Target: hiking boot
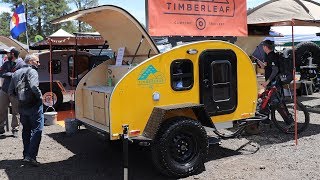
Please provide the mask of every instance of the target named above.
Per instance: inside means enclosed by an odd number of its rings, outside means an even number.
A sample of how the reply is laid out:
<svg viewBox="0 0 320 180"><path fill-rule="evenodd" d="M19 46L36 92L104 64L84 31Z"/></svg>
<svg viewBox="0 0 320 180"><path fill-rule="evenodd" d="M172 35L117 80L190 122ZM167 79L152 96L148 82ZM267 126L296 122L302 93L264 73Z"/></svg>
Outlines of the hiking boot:
<svg viewBox="0 0 320 180"><path fill-rule="evenodd" d="M271 124L271 120L268 118L269 119L262 120L261 123L263 125L270 125Z"/></svg>
<svg viewBox="0 0 320 180"><path fill-rule="evenodd" d="M286 127L285 127L287 132L291 131L289 130L294 130L295 126L295 122L291 122L291 123L286 125Z"/></svg>
<svg viewBox="0 0 320 180"><path fill-rule="evenodd" d="M22 161L25 162L30 162L30 159L26 157L24 157Z"/></svg>
<svg viewBox="0 0 320 180"><path fill-rule="evenodd" d="M27 163L35 167L38 167L42 164L40 163L34 159L33 159L29 157L24 157L24 159L22 161Z"/></svg>
<svg viewBox="0 0 320 180"><path fill-rule="evenodd" d="M42 164L34 159L29 158L31 159L29 159L29 164L30 164L35 167L38 167Z"/></svg>
<svg viewBox="0 0 320 180"><path fill-rule="evenodd" d="M4 134L5 132L5 130L4 129L0 129L0 134Z"/></svg>
<svg viewBox="0 0 320 180"><path fill-rule="evenodd" d="M18 132L20 131L16 130L12 130L12 135L14 138L18 138L19 137Z"/></svg>

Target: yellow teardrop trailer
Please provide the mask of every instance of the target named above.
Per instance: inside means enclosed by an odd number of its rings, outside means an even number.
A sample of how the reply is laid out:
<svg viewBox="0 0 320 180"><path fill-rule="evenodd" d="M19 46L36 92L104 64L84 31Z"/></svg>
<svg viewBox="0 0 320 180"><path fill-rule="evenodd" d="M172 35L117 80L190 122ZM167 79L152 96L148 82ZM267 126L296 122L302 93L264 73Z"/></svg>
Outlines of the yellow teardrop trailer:
<svg viewBox="0 0 320 180"><path fill-rule="evenodd" d="M55 20L54 23L62 22L75 19L88 23L106 39L113 50L118 50L121 46L125 48L124 59L131 65L115 65L115 61L108 61L91 70L79 83L76 89L76 99L75 104L76 118L88 127L93 128L106 135L112 140L119 140L124 131L124 127L128 129L128 137L135 140L147 141L151 143L152 155L156 166L162 173L176 177L185 177L198 171L202 166L208 150L208 138L204 127L210 127L215 129L232 127L234 121L255 117L257 94L257 86L255 70L247 54L238 47L227 42L219 41L203 41L176 47L166 52L160 54L155 44L141 25L126 11L118 7L106 5L85 10L80 10ZM107 82L112 78L112 84Z"/></svg>

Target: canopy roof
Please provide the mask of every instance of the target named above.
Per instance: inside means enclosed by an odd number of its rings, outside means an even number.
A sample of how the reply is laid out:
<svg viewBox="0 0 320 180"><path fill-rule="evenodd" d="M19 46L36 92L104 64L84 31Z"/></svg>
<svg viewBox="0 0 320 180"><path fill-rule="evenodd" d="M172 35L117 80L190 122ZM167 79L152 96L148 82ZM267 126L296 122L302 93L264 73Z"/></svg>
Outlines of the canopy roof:
<svg viewBox="0 0 320 180"><path fill-rule="evenodd" d="M76 45L81 49L95 49L108 48L107 42L97 33L76 33L76 36L67 32L62 29L60 29L48 37L47 39L37 42L30 46L30 49L35 50L39 50L50 49L50 40L52 43L52 49L74 49Z"/></svg>
<svg viewBox="0 0 320 180"><path fill-rule="evenodd" d="M76 37L59 37L49 38L36 43L30 46L30 49L35 50L39 50L50 49L50 41L52 41L52 49L74 49L76 45L81 49L99 49L104 48L104 49L108 48L108 45L101 36L78 36Z"/></svg>
<svg viewBox="0 0 320 180"><path fill-rule="evenodd" d="M320 3L315 2L311 0L270 0L248 11L248 23L250 27L250 25L263 26L291 26L291 20L294 19L295 24L293 25L300 26L320 26Z"/></svg>
<svg viewBox="0 0 320 180"><path fill-rule="evenodd" d="M138 48L137 55L143 56L152 54L156 54L160 53L153 41L145 30L137 20L133 16L123 9L119 7L108 5L103 5L105 6L100 6L83 10L79 10L67 15L61 17L51 22L54 23L59 23L68 21L73 20L79 20L87 23L100 33L104 40L108 40L108 43L113 50L117 50L121 47L125 47L125 55L135 55Z"/></svg>
<svg viewBox="0 0 320 180"><path fill-rule="evenodd" d="M49 38L60 37L73 37L75 36L71 34L62 29L60 29L54 33L48 37L51 37Z"/></svg>
<svg viewBox="0 0 320 180"><path fill-rule="evenodd" d="M14 39L9 38L4 36L0 36L0 44L2 48L5 48L13 46L13 47L17 48L20 52L20 57L24 58L28 53L27 48L28 46ZM0 50L1 52L1 48Z"/></svg>

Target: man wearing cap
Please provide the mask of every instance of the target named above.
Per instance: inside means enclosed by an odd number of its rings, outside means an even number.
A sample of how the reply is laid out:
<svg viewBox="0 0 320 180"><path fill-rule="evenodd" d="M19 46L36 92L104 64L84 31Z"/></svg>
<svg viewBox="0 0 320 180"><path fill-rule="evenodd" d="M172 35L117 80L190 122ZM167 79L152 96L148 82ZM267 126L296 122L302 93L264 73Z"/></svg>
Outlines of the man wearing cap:
<svg viewBox="0 0 320 180"><path fill-rule="evenodd" d="M264 51L266 54L266 58L265 63L259 63L260 66L265 69L265 82L261 84L263 87L267 87L271 82L278 86L280 85L280 80L279 76L277 76L279 72L279 59L278 55L274 52L274 42L269 40L266 40L262 42L262 46ZM270 120L269 118L261 122L264 124L270 124ZM267 111L265 112L261 112L264 114L269 115L269 112Z"/></svg>
<svg viewBox="0 0 320 180"><path fill-rule="evenodd" d="M280 80L277 75L278 75L279 69L279 59L277 55L274 51L274 42L269 40L266 40L262 42L262 46L266 56L265 62L257 61L260 67L265 69L265 81L261 85L266 88L272 82L280 83L279 82ZM249 134L259 134L260 130L259 132L258 124L253 124L253 125L246 127L246 132ZM262 124L266 124L267 125L271 123L270 119L269 118L261 122ZM264 111L260 112L268 116L270 112L267 110L268 111Z"/></svg>
<svg viewBox="0 0 320 180"><path fill-rule="evenodd" d="M11 103L12 109L12 120L11 125L12 129L12 133L14 137L18 137L19 123L18 105L18 101L16 97L10 96L8 94L8 90L11 80L13 73L18 69L25 65L24 61L19 57L19 51L14 47L9 47L11 48L4 49L7 53L8 60L1 66L0 71L0 77L4 78L4 79L1 90L0 91L0 134L1 134L5 133L4 126L4 125L6 118L4 117L8 116L8 112L7 110L9 106L10 102Z"/></svg>
<svg viewBox="0 0 320 180"><path fill-rule="evenodd" d="M265 82L261 84L264 88L265 87L271 82L275 80L279 71L279 59L277 55L274 51L274 42L269 40L266 40L262 42L262 46L264 51L266 54L266 59L265 63L258 62L261 67L265 69Z"/></svg>
<svg viewBox="0 0 320 180"><path fill-rule="evenodd" d="M39 81L37 69L40 64L39 59L36 55L27 55L25 58L25 65L20 69L15 72L12 77L8 92L9 95L24 97L28 96L30 101L26 104L22 104L20 100L19 109L21 119L21 123L23 127L22 132L22 136L24 148L23 153L23 161L29 163L34 166L39 166L40 164L36 159L38 152L42 134L44 124L44 120L42 98L42 94L39 88ZM26 91L18 91L19 87L19 81L26 77L28 78L28 87L30 87L29 93Z"/></svg>

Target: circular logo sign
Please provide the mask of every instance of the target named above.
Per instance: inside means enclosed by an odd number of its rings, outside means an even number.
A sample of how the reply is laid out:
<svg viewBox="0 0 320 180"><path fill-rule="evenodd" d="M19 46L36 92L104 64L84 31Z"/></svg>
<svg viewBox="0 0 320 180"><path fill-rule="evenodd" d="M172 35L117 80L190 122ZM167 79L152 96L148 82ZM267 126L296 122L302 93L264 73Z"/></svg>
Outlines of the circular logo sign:
<svg viewBox="0 0 320 180"><path fill-rule="evenodd" d="M56 104L57 100L57 97L55 93L54 94L53 92L51 97L51 92L47 92L43 95L43 99L42 100L44 105L49 107L50 106L54 106L52 105ZM52 101L53 99L53 103Z"/></svg>
<svg viewBox="0 0 320 180"><path fill-rule="evenodd" d="M206 21L202 18L198 18L196 21L196 25L199 30L202 30L206 28Z"/></svg>

